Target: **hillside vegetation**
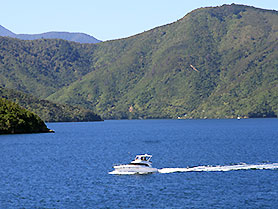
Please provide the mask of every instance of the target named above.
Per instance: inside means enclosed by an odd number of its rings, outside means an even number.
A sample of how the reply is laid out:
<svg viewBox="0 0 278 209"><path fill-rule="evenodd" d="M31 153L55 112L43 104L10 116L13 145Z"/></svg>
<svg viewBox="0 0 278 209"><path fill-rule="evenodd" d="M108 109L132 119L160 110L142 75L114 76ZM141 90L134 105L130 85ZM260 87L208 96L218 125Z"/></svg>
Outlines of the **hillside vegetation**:
<svg viewBox="0 0 278 209"><path fill-rule="evenodd" d="M31 111L35 113L40 116L43 121L52 122L71 122L94 121L101 121L102 119L92 111L81 107L75 107L68 105L54 103L47 100L39 99L31 95L14 90L0 87L0 97L10 100Z"/></svg>
<svg viewBox="0 0 278 209"><path fill-rule="evenodd" d="M274 11L269 11L241 5L226 5L219 7L203 8L193 11L178 21L128 38L100 43L92 45L79 44L58 40L23 41L7 38L1 38L0 45L0 85L34 94L42 99L73 105L80 105L93 110L104 118L175 118L180 117L207 118L230 118L239 116L256 117L276 117L278 112L278 12Z"/></svg>
<svg viewBox="0 0 278 209"><path fill-rule="evenodd" d="M75 43L62 40L48 40L44 39L32 41L24 41L10 38L0 37L0 68L1 72L0 77L0 83L4 87L19 90L26 93L30 93L41 98L44 98L55 92L61 88L68 85L81 78L93 69L90 63L90 59L87 55L86 45L82 45Z"/></svg>
<svg viewBox="0 0 278 209"><path fill-rule="evenodd" d="M18 105L10 101L0 98L0 134L4 134L25 133L31 133L50 132L50 131L42 120L36 115L31 112L26 110L22 108Z"/></svg>

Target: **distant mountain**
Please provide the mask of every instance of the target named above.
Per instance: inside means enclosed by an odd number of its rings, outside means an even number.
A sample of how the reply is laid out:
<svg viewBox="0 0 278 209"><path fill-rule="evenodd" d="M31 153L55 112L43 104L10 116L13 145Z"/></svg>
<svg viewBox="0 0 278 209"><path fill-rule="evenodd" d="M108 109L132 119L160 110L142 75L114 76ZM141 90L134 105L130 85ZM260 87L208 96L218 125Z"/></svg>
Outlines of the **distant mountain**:
<svg viewBox="0 0 278 209"><path fill-rule="evenodd" d="M34 95L40 98L63 104L78 105L91 109L105 119L144 118L234 118L238 116L255 117L277 117L278 113L278 41L277 37L278 21L278 12L240 5L231 4L218 7L201 8L191 12L176 22L162 26L128 38L104 42L97 44L82 44L60 40L46 40L24 41L0 36L0 85L7 88L20 90Z"/></svg>
<svg viewBox="0 0 278 209"><path fill-rule="evenodd" d="M0 36L4 36L21 39L22 40L27 40L46 39L61 39L69 41L72 41L80 43L98 43L102 41L98 40L92 36L83 33L79 33L61 32L50 32L39 34L16 34L10 31L4 27L0 25Z"/></svg>
<svg viewBox="0 0 278 209"><path fill-rule="evenodd" d="M16 37L15 36L15 34L7 29L1 25L0 26L0 36Z"/></svg>

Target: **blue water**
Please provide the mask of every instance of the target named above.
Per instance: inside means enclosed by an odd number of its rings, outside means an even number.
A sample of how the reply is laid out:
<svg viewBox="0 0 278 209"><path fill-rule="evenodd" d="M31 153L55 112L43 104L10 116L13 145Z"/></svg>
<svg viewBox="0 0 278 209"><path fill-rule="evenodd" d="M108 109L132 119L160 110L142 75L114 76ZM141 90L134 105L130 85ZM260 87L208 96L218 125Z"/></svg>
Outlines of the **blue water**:
<svg viewBox="0 0 278 209"><path fill-rule="evenodd" d="M270 164L278 162L278 119L247 119L243 120L132 120L79 123L49 123L48 127L55 130L55 134L0 135L0 208L274 208L278 206L278 169L256 170L236 170L238 171L160 173L145 175L109 175L114 163L126 163L132 160L136 154L148 153L153 155L153 166L157 168L183 168L202 165L207 166L227 165L244 163L251 164Z"/></svg>

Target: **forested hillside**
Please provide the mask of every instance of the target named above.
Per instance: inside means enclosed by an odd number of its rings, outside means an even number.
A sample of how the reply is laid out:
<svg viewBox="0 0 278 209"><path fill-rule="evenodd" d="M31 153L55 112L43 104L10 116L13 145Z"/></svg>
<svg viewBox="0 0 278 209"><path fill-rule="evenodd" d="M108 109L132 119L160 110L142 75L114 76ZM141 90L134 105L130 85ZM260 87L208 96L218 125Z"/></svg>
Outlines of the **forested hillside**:
<svg viewBox="0 0 278 209"><path fill-rule="evenodd" d="M39 99L31 95L14 90L0 87L0 97L10 100L31 111L35 113L40 116L43 121L52 122L72 122L95 121L101 121L102 119L92 111L81 107L74 107L69 105L61 104L54 103L47 100Z"/></svg>
<svg viewBox="0 0 278 209"><path fill-rule="evenodd" d="M30 93L41 98L44 98L55 92L61 88L68 85L77 80L91 71L93 67L90 64L90 58L86 49L86 47L88 46L62 40L46 40L44 39L32 41L24 41L10 38L0 37L0 68L1 72L0 77L0 83L3 87L20 90L26 93ZM91 48L95 48L93 44Z"/></svg>
<svg viewBox="0 0 278 209"><path fill-rule="evenodd" d="M255 117L276 117L278 112L278 12L274 11L269 11L241 5L226 5L219 7L203 8L193 11L178 21L128 38L100 43L92 45L82 45L59 40L22 41L8 38L0 38L0 85L34 94L42 99L46 98L52 101L74 105L79 105L92 109L104 118L175 118L180 117L207 118L227 118L240 116Z"/></svg>
<svg viewBox="0 0 278 209"><path fill-rule="evenodd" d="M0 98L0 134L4 134L25 133L31 133L50 132L50 131L45 124L38 116L33 113L22 108L16 104L10 101Z"/></svg>

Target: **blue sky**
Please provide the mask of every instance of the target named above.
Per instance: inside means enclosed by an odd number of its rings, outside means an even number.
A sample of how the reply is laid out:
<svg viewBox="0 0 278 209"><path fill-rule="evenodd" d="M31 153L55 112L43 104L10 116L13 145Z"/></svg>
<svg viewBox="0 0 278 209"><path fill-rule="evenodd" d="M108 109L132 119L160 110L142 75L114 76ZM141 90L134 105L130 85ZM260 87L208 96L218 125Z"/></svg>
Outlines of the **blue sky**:
<svg viewBox="0 0 278 209"><path fill-rule="evenodd" d="M233 1L225 0L169 0L102 0L21 0L0 0L1 3L0 24L15 33L23 33L32 34L53 31L83 32L91 35L100 40L109 40L127 37L153 28L162 25L173 22L181 18L189 12L200 7L214 6L233 3L249 5L261 8L268 9L278 10L278 0L235 0Z"/></svg>

